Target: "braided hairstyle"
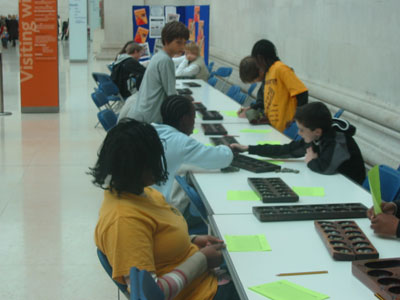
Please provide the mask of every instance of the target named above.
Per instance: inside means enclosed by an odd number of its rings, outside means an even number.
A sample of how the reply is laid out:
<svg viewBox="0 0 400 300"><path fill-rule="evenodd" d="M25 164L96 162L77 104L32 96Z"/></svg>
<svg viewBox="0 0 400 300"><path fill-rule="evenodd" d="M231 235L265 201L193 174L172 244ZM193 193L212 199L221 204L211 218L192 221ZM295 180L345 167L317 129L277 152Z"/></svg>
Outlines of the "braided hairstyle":
<svg viewBox="0 0 400 300"><path fill-rule="evenodd" d="M154 127L149 124L136 121L132 119L122 119L116 126L109 131L98 153L98 159L95 165L88 174L93 176L93 183L98 186L106 190L115 191L120 195L123 191L139 195L143 193L145 185L149 184L143 181L147 174L155 184L164 184L168 178L167 166L163 146Z"/></svg>
<svg viewBox="0 0 400 300"><path fill-rule="evenodd" d="M171 126L179 130L180 124L182 117L191 113L194 108L191 100L184 96L180 95L171 95L166 98L163 102L160 109L161 115L163 120L163 124Z"/></svg>
<svg viewBox="0 0 400 300"><path fill-rule="evenodd" d="M258 64L265 69L265 72L267 72L274 62L280 60L277 54L276 48L274 44L270 41L265 39L261 39L255 43L252 49L251 56L255 57L257 61Z"/></svg>

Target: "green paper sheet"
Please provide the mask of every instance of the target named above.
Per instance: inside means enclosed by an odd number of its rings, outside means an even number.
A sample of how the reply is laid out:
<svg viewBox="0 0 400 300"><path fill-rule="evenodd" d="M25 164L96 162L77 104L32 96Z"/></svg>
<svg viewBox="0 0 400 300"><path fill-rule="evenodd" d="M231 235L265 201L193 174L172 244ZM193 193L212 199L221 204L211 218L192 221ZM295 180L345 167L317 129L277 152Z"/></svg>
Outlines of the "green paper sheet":
<svg viewBox="0 0 400 300"><path fill-rule="evenodd" d="M232 201L259 201L260 199L255 192L250 190L248 191L229 190L227 193L227 200Z"/></svg>
<svg viewBox="0 0 400 300"><path fill-rule="evenodd" d="M223 114L230 117L238 117L237 112L235 111L222 111Z"/></svg>
<svg viewBox="0 0 400 300"><path fill-rule="evenodd" d="M376 165L368 172L368 179L371 193L373 202L374 210L375 215L382 213L381 204L382 201L381 196L380 180L379 167L380 166Z"/></svg>
<svg viewBox="0 0 400 300"><path fill-rule="evenodd" d="M209 143L203 145L207 146L215 146L213 144Z"/></svg>
<svg viewBox="0 0 400 300"><path fill-rule="evenodd" d="M197 129L193 129L193 133L191 134L196 134L200 131Z"/></svg>
<svg viewBox="0 0 400 300"><path fill-rule="evenodd" d="M247 133L269 133L273 130L269 129L243 129L241 130L240 131L240 132Z"/></svg>
<svg viewBox="0 0 400 300"><path fill-rule="evenodd" d="M325 192L323 187L302 187L292 186L293 191L300 196L312 196L321 197L325 196Z"/></svg>
<svg viewBox="0 0 400 300"><path fill-rule="evenodd" d="M285 163L284 161L275 160L265 159L259 159L259 160L267 162L278 165L281 165Z"/></svg>
<svg viewBox="0 0 400 300"><path fill-rule="evenodd" d="M279 141L260 141L256 143L259 145L263 145L267 144L272 145L279 145L282 143Z"/></svg>
<svg viewBox="0 0 400 300"><path fill-rule="evenodd" d="M257 286L249 287L249 289L262 295L272 300L319 300L328 299L329 296L306 288L288 281L286 280L281 280L274 282L265 284Z"/></svg>
<svg viewBox="0 0 400 300"><path fill-rule="evenodd" d="M224 238L229 252L254 252L271 251L271 248L264 234L259 234L257 235L225 235Z"/></svg>

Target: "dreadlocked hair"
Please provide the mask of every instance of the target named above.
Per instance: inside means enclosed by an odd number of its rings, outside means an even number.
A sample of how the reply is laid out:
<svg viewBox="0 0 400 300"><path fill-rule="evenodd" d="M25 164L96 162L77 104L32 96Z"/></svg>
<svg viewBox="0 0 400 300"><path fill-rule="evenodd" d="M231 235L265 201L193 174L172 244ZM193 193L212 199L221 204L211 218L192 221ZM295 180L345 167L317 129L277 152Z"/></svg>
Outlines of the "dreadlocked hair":
<svg viewBox="0 0 400 300"><path fill-rule="evenodd" d="M256 58L258 64L263 66L265 67L265 71L269 71L268 70L273 63L279 60L280 60L277 54L276 48L274 44L270 41L265 39L261 39L255 43L252 49L251 56L252 56Z"/></svg>
<svg viewBox="0 0 400 300"><path fill-rule="evenodd" d="M139 195L143 193L145 185L143 181L144 174L150 174L154 182L159 185L165 183L168 178L167 166L163 146L155 129L151 125L131 119L122 119L116 126L109 131L98 153L98 159L95 165L88 174L93 176L93 183L98 186L106 190L115 191L120 195L123 191Z"/></svg>
<svg viewBox="0 0 400 300"><path fill-rule="evenodd" d="M160 110L163 121L163 125L164 124L171 126L177 129L179 128L180 122L183 116L188 115L192 111L193 107L192 101L186 97L181 95L172 95L167 97L165 101L164 100L162 104Z"/></svg>

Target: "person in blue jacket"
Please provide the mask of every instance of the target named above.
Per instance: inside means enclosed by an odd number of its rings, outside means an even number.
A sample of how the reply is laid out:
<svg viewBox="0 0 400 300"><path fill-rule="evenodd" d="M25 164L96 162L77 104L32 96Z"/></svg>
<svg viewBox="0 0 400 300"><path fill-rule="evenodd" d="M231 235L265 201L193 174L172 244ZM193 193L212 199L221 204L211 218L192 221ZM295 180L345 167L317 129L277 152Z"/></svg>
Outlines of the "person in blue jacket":
<svg viewBox="0 0 400 300"><path fill-rule="evenodd" d="M183 213L189 203L180 203L181 199L172 199L170 196L174 178L177 172L183 164L208 169L218 169L227 167L231 164L233 157L232 150L227 146L222 145L214 147L206 145L189 136L193 133L195 116L195 109L192 101L184 96L178 95L169 96L162 104L160 110L163 121L163 124L152 124L163 142L167 164L167 170L169 174L168 179L164 185L154 185L153 187L160 191L165 197L167 202L173 205Z"/></svg>

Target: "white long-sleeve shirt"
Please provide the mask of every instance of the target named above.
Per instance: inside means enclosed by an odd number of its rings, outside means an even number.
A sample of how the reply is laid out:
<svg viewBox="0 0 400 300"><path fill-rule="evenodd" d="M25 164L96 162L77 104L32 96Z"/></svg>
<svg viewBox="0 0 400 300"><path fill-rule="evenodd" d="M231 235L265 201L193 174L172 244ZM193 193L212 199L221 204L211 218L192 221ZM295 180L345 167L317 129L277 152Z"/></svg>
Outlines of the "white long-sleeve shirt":
<svg viewBox="0 0 400 300"><path fill-rule="evenodd" d="M179 168L184 164L186 164L207 169L219 169L229 166L233 158L233 153L229 147L222 145L214 147L212 146L206 146L198 141L168 125L162 124L156 124L152 123L164 145L164 148L168 171L169 175L168 180L164 185L154 185L153 187L162 193L165 197L167 202L173 205L179 209L183 209L180 204L170 198L171 191L175 175Z"/></svg>

